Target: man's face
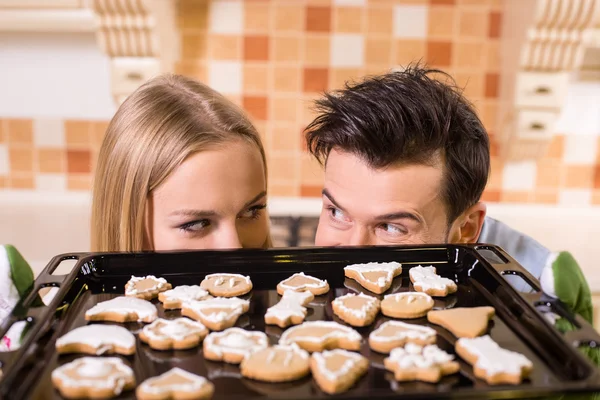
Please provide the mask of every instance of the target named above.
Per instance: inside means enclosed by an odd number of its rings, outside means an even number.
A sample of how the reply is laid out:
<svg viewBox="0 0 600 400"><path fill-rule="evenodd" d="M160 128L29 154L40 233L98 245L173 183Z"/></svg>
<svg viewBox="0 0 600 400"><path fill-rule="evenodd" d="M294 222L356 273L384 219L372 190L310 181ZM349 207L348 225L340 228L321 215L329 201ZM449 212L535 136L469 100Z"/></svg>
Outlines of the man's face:
<svg viewBox="0 0 600 400"><path fill-rule="evenodd" d="M441 159L437 166L417 165L418 164L392 166L378 170L372 169L361 159L351 154L332 150L326 164L323 197L323 205L316 236L316 246L379 245L446 243L453 233L448 227L446 209L441 196L443 173Z"/></svg>

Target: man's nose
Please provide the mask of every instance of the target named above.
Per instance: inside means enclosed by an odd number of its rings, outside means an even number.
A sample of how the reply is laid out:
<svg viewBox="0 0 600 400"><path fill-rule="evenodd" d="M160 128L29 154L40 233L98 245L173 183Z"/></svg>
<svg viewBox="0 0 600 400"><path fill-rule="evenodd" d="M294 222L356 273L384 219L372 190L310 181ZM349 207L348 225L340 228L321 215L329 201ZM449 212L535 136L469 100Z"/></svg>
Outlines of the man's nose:
<svg viewBox="0 0 600 400"><path fill-rule="evenodd" d="M369 230L361 227L355 227L352 231L349 242L347 245L352 246L361 246L370 245L374 244L374 240L372 236L369 232Z"/></svg>

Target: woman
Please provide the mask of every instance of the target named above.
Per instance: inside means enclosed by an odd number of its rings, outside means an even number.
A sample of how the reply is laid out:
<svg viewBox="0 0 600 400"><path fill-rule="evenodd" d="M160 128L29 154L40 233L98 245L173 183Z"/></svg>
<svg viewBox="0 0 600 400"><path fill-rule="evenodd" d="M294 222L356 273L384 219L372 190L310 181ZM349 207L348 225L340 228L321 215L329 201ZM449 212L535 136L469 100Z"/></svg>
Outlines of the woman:
<svg viewBox="0 0 600 400"><path fill-rule="evenodd" d="M132 93L119 108L109 125L100 152L94 180L91 229L92 251L126 251L225 248L265 248L270 246L268 216L266 212L267 178L266 158L258 133L241 109L221 95L205 85L178 75L165 75L151 80Z"/></svg>

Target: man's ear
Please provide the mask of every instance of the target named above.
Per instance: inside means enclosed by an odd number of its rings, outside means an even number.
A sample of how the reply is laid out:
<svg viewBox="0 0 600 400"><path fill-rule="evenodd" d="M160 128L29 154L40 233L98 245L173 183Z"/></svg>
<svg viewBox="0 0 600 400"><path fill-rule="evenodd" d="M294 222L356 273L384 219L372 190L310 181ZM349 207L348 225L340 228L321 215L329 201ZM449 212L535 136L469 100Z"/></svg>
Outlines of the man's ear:
<svg viewBox="0 0 600 400"><path fill-rule="evenodd" d="M478 202L467 210L458 218L453 222L449 234L449 242L463 244L477 242L481 232L487 209L485 204L481 202Z"/></svg>

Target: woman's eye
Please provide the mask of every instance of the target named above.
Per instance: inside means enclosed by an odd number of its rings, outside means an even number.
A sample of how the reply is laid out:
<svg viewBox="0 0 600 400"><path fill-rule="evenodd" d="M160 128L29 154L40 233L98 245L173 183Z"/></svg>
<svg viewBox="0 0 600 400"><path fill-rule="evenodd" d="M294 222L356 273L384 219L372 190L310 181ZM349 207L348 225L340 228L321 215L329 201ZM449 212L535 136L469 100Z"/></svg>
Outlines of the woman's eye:
<svg viewBox="0 0 600 400"><path fill-rule="evenodd" d="M179 227L182 230L186 232L198 232L203 230L210 226L210 221L205 219L206 220L201 220L189 222L184 224Z"/></svg>
<svg viewBox="0 0 600 400"><path fill-rule="evenodd" d="M331 217L336 220L342 222L350 222L350 220L343 211L335 207L329 207L329 212Z"/></svg>
<svg viewBox="0 0 600 400"><path fill-rule="evenodd" d="M404 228L397 225L389 224L385 223L387 224L383 224L379 227L387 233L385 234L394 235L403 235L407 233L405 229Z"/></svg>
<svg viewBox="0 0 600 400"><path fill-rule="evenodd" d="M266 203L261 205L253 206L241 214L240 214L238 218L247 219L257 219L261 216L262 212L266 207Z"/></svg>

